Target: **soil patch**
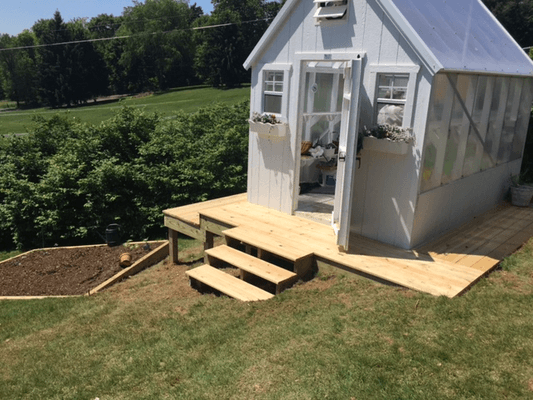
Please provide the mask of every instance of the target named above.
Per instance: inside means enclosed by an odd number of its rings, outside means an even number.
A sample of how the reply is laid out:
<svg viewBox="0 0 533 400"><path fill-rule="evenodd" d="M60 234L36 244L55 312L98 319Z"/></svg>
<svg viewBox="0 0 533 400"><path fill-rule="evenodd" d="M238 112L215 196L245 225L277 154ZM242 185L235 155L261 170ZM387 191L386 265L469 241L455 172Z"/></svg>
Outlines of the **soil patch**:
<svg viewBox="0 0 533 400"><path fill-rule="evenodd" d="M143 244L111 247L105 246L95 246L36 250L0 263L0 296L36 296L59 295L82 295L110 278L123 269L119 266L120 255L126 252L130 253L132 257L132 263L141 258L157 247L159 243L151 243L147 245Z"/></svg>

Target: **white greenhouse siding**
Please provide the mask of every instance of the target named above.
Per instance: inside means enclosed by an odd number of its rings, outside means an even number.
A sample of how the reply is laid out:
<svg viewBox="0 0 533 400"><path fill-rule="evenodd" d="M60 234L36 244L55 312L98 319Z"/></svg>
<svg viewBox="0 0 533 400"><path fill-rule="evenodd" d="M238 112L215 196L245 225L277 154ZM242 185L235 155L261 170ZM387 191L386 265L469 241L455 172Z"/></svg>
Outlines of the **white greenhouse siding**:
<svg viewBox="0 0 533 400"><path fill-rule="evenodd" d="M533 93L533 65L508 34L479 1L451 0L437 4L423 0L348 0L348 17L341 21L323 21L317 25L314 16L317 7L312 0L289 0L245 63L246 68L252 67L251 112L263 112L263 79L265 71L284 70L284 85L281 120L288 123L288 135L280 139L249 133L248 201L289 214L294 212L298 203L300 148L303 127L298 115L303 109L305 75L302 65L307 61L342 61L362 57L362 67L359 124L361 128L375 126L377 74L409 75L403 126L412 128L417 142L409 146L407 154L399 155L363 149L356 164L351 229L355 233L403 248L411 248L482 213L502 201L508 189L510 175L519 172ZM495 107L496 82L501 82L502 103ZM449 75L459 84L454 88L439 86ZM454 148L446 150L450 136L454 141ZM432 152L435 159L423 160ZM520 131L513 139L511 131ZM490 143L508 143L499 147Z"/></svg>

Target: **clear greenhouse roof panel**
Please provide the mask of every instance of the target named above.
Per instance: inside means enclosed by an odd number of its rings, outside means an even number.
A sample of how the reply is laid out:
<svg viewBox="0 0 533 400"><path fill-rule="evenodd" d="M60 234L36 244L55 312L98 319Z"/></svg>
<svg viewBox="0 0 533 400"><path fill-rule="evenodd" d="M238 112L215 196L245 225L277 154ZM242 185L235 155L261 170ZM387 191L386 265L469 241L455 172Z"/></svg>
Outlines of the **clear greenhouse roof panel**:
<svg viewBox="0 0 533 400"><path fill-rule="evenodd" d="M526 75L533 75L533 63L525 53L479 0L389 0L394 4L437 59L445 70L463 70Z"/></svg>

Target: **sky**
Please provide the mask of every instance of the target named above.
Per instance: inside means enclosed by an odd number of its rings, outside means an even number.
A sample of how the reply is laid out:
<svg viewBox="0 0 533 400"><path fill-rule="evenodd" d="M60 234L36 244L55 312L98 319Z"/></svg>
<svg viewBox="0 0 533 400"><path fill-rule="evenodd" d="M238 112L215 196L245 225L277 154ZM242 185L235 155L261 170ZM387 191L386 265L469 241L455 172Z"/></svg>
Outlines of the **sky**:
<svg viewBox="0 0 533 400"><path fill-rule="evenodd" d="M89 19L100 14L113 14L115 17L121 15L124 8L133 5L133 0L13 0L2 0L2 4L0 10L0 34L8 34L14 36L19 34L25 29L30 29L39 19L51 19L56 10L59 10L64 21L68 22L76 18L88 17ZM193 0L189 3L195 3L203 9L204 13L211 13L213 7L210 0Z"/></svg>

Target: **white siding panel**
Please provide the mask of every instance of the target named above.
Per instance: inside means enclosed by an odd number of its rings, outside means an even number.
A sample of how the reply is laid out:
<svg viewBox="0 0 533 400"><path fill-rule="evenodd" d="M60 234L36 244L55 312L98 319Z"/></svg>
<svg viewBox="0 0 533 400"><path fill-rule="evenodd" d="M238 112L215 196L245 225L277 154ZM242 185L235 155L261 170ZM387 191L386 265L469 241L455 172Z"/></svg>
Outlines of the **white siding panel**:
<svg viewBox="0 0 533 400"><path fill-rule="evenodd" d="M400 35L396 28L394 27L392 23L388 18L384 17L384 20L381 29L381 41L379 57L379 63L382 64L391 65L396 64L397 60L398 51L399 45L399 41L398 39Z"/></svg>
<svg viewBox="0 0 533 400"><path fill-rule="evenodd" d="M383 11L374 0L369 0L367 6L366 19L364 29L363 50L367 52L367 63L372 64L377 64L379 61L379 56L381 49L382 30L383 20L385 16Z"/></svg>
<svg viewBox="0 0 533 400"><path fill-rule="evenodd" d="M363 51L364 31L364 27L366 26L367 2L352 1L352 13L350 16L351 21L355 23L353 30L353 36L350 37L352 42L351 47L354 51Z"/></svg>
<svg viewBox="0 0 533 400"><path fill-rule="evenodd" d="M257 135L249 133L248 165L247 188L248 201L254 204L258 204L258 187L259 177L258 173L259 169L259 162L258 158L259 156L257 144ZM259 76L260 68L253 68L252 73L251 93L250 102L250 111L259 109L261 98L261 92L259 80Z"/></svg>
<svg viewBox="0 0 533 400"><path fill-rule="evenodd" d="M412 242L413 247L429 241L445 231L455 228L476 216L492 208L502 201L509 188L509 176L520 171L521 160L517 160L470 176L447 185L436 188L420 195L416 209L415 221L413 229Z"/></svg>

